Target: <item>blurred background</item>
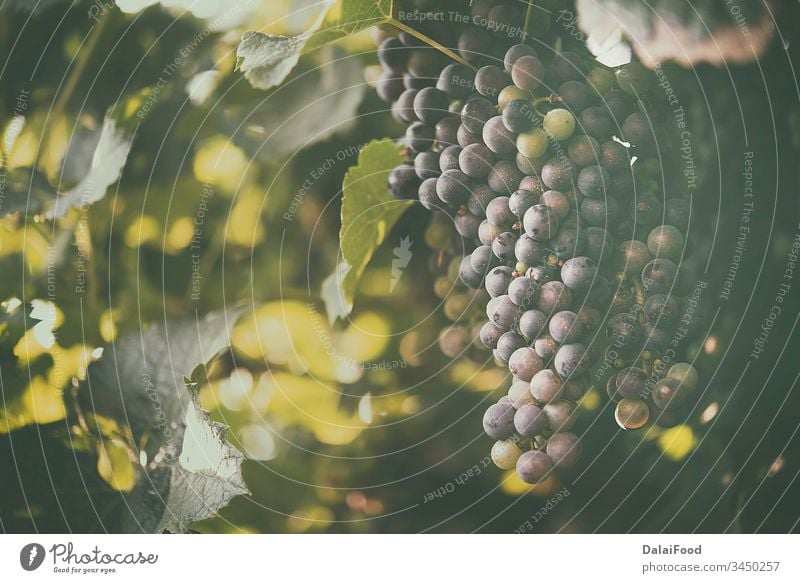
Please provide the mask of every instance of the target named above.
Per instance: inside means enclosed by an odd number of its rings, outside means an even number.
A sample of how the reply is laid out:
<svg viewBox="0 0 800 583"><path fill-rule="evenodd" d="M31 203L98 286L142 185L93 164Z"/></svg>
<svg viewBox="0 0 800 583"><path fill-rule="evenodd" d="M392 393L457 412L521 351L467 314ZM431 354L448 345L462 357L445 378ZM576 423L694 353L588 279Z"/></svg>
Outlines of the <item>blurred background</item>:
<svg viewBox="0 0 800 583"><path fill-rule="evenodd" d="M4 202L0 216L0 298L6 301L0 324L0 526L4 532L114 532L116 506L140 479L125 425L112 419L82 419L77 394L89 362L105 358L116 341L153 323L243 306L226 350L197 385L200 404L229 429L227 439L247 457L241 469L249 492L191 528L198 532L797 532L800 515L797 328L800 287L794 280L800 214L797 197L800 111L793 61L800 49L798 5L790 2L740 3L768 24L751 29L764 37L748 56L721 40L707 55L687 54L684 42L701 47L709 30L736 24L735 13L702 3L669 2L674 49L652 27L644 48L625 37L627 23L596 21L596 35L566 15L589 9L561 0L542 3L552 18L543 34L550 43L584 43L609 64L622 64L635 51L676 62L663 66L686 111L700 187L693 201L693 225L708 254L706 336L693 348L703 380L702 396L684 424L629 433L618 428L604 387L594 387L581 402L577 431L585 441L582 463L533 487L492 466L481 422L484 409L507 390L506 372L485 353L452 358L441 351L439 337L457 315L469 310L467 295L437 293L433 282L446 272L449 259L436 250L452 233L417 204L385 236L361 279L350 318L331 323L322 288L338 264L342 181L365 143L404 132L373 90L380 71L374 48L381 29L373 26L307 53L283 84L267 90L254 88L237 69L237 48L246 30L299 35L316 16L314 3L288 0L29 2L6 1L0 5L0 84ZM108 184L102 196L81 199L55 221L35 204L49 191L98 193L97 183ZM743 224L743 192L749 180L755 194L753 212ZM738 272L732 287L721 295L735 254ZM646 3L607 3L635 15ZM753 359L754 342L769 328L762 352ZM748 228L743 250L736 252L742 225ZM27 187L27 199L15 207L20 184ZM348 7L340 0L329 17ZM102 131L114 119L115 132Z"/></svg>

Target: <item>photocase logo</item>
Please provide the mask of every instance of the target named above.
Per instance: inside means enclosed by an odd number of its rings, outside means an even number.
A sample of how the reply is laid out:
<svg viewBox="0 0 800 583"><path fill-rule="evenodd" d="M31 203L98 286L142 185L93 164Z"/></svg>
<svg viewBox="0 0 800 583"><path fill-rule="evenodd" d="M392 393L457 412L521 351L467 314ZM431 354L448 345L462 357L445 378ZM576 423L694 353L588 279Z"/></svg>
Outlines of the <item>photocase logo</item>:
<svg viewBox="0 0 800 583"><path fill-rule="evenodd" d="M45 550L43 546L37 543L30 543L23 547L20 553L20 563L23 569L27 571L33 571L40 567L45 558Z"/></svg>
<svg viewBox="0 0 800 583"><path fill-rule="evenodd" d="M413 244L408 236L402 238L398 247L395 247L393 251L394 257L392 261L392 265L390 287L390 293L393 291L399 280L402 275L403 271L408 265L412 257L411 248L412 244Z"/></svg>

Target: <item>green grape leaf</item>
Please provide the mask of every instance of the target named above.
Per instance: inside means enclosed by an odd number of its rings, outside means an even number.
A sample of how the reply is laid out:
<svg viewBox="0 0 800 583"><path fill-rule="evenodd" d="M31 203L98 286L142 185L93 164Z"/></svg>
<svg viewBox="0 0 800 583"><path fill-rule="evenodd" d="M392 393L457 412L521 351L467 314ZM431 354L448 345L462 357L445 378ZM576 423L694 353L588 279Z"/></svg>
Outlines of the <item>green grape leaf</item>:
<svg viewBox="0 0 800 583"><path fill-rule="evenodd" d="M34 214L41 210L46 203L55 200L57 196L55 188L51 186L44 175L32 168L25 167L12 170L7 173L4 169L0 168L0 217L13 213L19 212L29 214Z"/></svg>
<svg viewBox="0 0 800 583"><path fill-rule="evenodd" d="M184 530L194 521L212 516L234 496L247 493L240 469L243 455L225 441L225 427L211 421L200 408L193 391L186 385L195 385L198 375L213 358L228 347L231 329L240 312L235 310L209 314L203 318L188 318L169 321L126 336L104 350L103 357L89 366L86 379L78 393L79 402L85 412L111 419L129 430L133 441L132 448L140 452L144 474L130 495L131 515L122 520L125 531L155 532Z"/></svg>
<svg viewBox="0 0 800 583"><path fill-rule="evenodd" d="M754 60L764 50L773 34L773 26L768 6L760 0L742 0L734 4L722 2L675 2L671 0L657 0L653 2L638 0L576 0L579 27L601 44L615 31L621 29L631 43L637 55L643 63L651 67L666 61L674 61L686 66L701 62L721 65L727 62L748 62ZM567 9L553 15L554 22L572 19L572 14Z"/></svg>
<svg viewBox="0 0 800 583"><path fill-rule="evenodd" d="M329 16L305 44L304 53L329 43L386 22L392 15L393 4L392 0L340 0L338 10L331 12L333 16Z"/></svg>
<svg viewBox="0 0 800 583"><path fill-rule="evenodd" d="M401 216L414 202L409 200L395 200L387 190L388 173L402 161L400 147L391 140L385 139L368 143L360 153L357 165L349 169L344 179L340 231L340 248L342 261L333 275L329 276L322 293L327 309L342 318L350 312L359 280L374 253L384 241L388 233Z"/></svg>
<svg viewBox="0 0 800 583"><path fill-rule="evenodd" d="M335 132L344 131L356 121L358 108L366 91L361 64L358 59L345 58L345 52L335 47L327 47L333 50L325 63L296 75L265 98L259 94L258 102L232 103L229 107L217 109L217 113L237 144L243 147L252 155L266 162L281 158L302 148L325 139Z"/></svg>
<svg viewBox="0 0 800 583"><path fill-rule="evenodd" d="M237 49L237 69L242 71L253 87L260 89L268 89L280 84L288 75L297 63L307 42L322 24L327 13L334 4L336 0L322 0L318 5L314 5L319 11L314 21L308 29L296 36L290 36L267 34L256 31L249 31L244 34Z"/></svg>

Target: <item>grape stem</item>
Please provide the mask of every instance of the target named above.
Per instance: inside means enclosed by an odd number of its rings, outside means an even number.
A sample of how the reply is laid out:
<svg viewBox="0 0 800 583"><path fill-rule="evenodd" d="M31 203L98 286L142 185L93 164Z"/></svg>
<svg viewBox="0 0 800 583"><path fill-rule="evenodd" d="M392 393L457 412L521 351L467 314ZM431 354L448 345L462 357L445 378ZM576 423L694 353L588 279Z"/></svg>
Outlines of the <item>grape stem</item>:
<svg viewBox="0 0 800 583"><path fill-rule="evenodd" d="M450 49L443 46L435 40L407 25L393 17L388 17L387 23L411 35L443 53L452 59L468 67L473 71L477 71L477 68Z"/></svg>

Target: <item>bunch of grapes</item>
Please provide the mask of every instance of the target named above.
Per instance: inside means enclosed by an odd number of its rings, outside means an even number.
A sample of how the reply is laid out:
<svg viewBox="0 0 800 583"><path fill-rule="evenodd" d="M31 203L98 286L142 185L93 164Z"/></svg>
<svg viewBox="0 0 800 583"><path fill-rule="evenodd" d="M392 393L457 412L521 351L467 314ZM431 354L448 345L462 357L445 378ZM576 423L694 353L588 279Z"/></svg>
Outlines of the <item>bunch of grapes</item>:
<svg viewBox="0 0 800 583"><path fill-rule="evenodd" d="M451 61L420 46L419 40L405 33L383 40L377 53L384 70L377 92L390 106L395 119L409 125L402 141L408 160L391 171L387 186L397 199L417 199L426 208L452 220L459 237L457 244L426 234L436 249L462 248L434 285L437 295L447 296L457 271L460 288L445 310L454 314L475 313L472 304L486 305L481 323L448 327L439 344L451 358L466 351L475 337L513 375L508 394L487 409L483 422L485 432L496 441L490 455L499 468L515 469L524 481L537 484L557 468L573 467L580 455L581 441L572 431L578 403L592 384L592 367L612 369L607 391L616 404L616 420L625 430L643 427L651 417L665 425L674 423L698 382L697 371L688 363L673 364L686 340L702 328L696 299L692 300L685 236L690 217L689 199L682 196L666 196L657 133L641 101L656 87L653 74L635 61L612 72L574 52L555 52L539 41L534 49L519 27L522 17L513 5L478 2L485 25L465 27L451 44L464 62Z"/></svg>

